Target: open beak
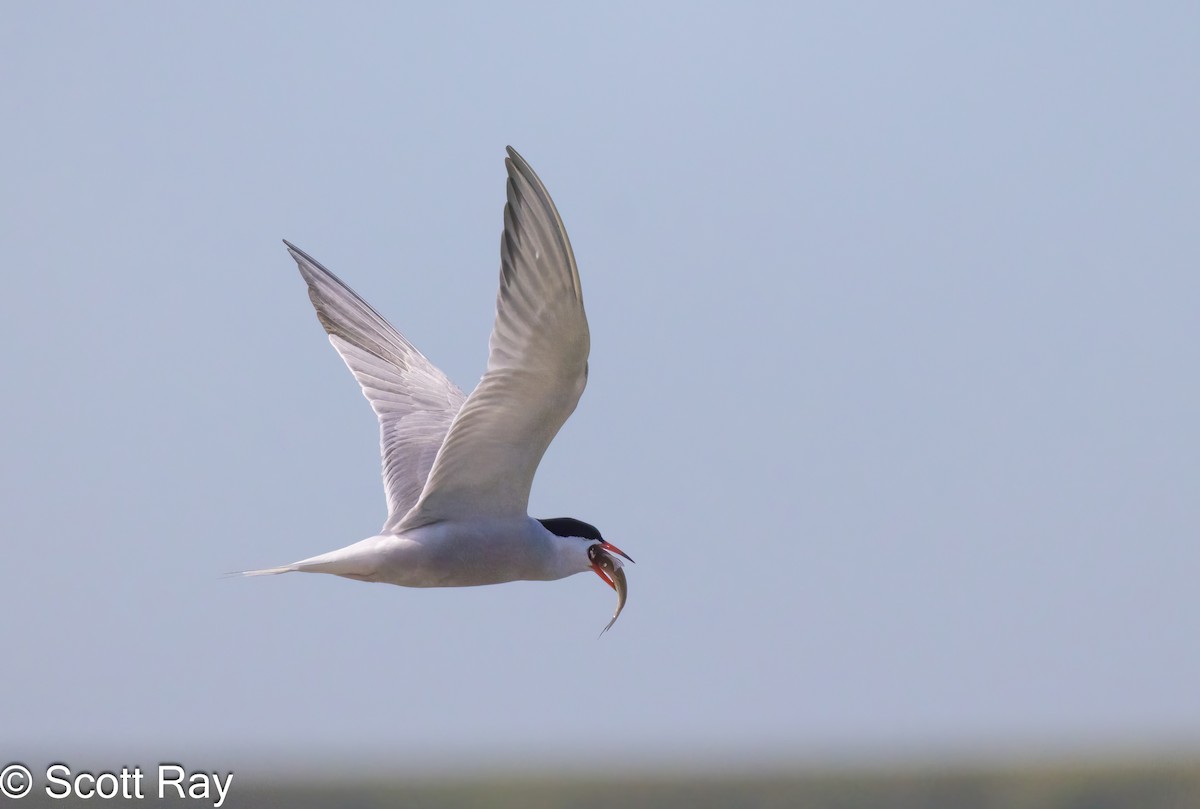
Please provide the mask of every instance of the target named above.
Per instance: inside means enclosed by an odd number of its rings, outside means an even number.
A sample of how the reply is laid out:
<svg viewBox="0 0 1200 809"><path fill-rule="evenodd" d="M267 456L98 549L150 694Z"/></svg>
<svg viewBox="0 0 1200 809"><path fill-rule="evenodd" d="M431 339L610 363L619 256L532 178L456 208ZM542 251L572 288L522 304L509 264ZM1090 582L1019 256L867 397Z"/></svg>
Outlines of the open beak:
<svg viewBox="0 0 1200 809"><path fill-rule="evenodd" d="M613 570L619 570L621 566L619 562L598 554L596 559L592 561L591 568L603 581L615 590L618 589L613 577ZM633 559L616 546L606 541L602 541L592 548L598 548L610 553L614 553L633 563ZM621 596L621 603L624 604L624 596Z"/></svg>

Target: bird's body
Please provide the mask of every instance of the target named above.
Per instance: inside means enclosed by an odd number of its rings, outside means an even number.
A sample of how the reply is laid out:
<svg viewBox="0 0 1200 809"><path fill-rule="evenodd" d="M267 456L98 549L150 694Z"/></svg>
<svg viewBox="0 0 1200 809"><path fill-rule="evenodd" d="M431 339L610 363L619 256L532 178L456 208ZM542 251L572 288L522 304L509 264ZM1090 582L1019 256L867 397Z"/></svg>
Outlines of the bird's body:
<svg viewBox="0 0 1200 809"><path fill-rule="evenodd" d="M285 242L309 288L309 296L331 342L351 370L380 421L384 480L389 512L381 533L353 544L281 567L247 571L247 576L307 571L411 587L452 587L494 584L517 580L554 580L591 569L618 592L618 615L625 599L625 575L615 554L629 558L586 523L569 518L534 520L526 512L533 475L549 443L575 408L586 383L590 340L577 267L566 232L550 197L530 166L510 147L499 289L487 370L469 398L348 286L302 251Z"/></svg>
<svg viewBox="0 0 1200 809"><path fill-rule="evenodd" d="M250 572L258 575L291 572L327 573L362 581L386 583L409 587L455 587L489 585L521 580L545 581L563 578L590 569L586 556L575 553L580 542L574 537L560 537L547 530L536 520L527 517L504 520L488 519L438 522L393 534L380 534L341 548L282 567Z"/></svg>

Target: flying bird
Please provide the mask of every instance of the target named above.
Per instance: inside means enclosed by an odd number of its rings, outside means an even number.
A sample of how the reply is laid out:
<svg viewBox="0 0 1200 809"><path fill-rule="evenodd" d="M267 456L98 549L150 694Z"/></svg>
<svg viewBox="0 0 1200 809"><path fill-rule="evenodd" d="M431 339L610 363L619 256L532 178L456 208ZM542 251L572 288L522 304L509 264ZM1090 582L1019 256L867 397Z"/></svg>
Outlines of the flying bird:
<svg viewBox="0 0 1200 809"><path fill-rule="evenodd" d="M590 340L578 271L568 237L552 199L529 164L509 146L499 291L486 371L469 397L341 280L304 252L284 241L308 287L311 301L330 341L360 385L380 422L383 479L389 514L379 534L333 551L278 567L243 572L250 576L300 572L332 574L356 580L412 587L450 587L488 585L518 580L554 580L591 570L618 593L617 609L602 634L614 624L626 601L627 586L621 558L633 561L589 523L572 518L533 519L526 514L531 486L538 465L552 439L576 407L586 383Z"/></svg>

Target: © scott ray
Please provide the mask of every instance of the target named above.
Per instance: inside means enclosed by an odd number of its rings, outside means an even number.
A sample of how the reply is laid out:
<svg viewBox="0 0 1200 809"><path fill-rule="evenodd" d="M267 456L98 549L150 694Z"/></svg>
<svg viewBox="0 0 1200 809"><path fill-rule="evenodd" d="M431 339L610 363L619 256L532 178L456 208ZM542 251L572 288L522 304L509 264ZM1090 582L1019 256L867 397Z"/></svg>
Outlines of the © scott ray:
<svg viewBox="0 0 1200 809"><path fill-rule="evenodd" d="M84 772L72 775L70 768L60 763L47 767L45 793L56 800L73 796L84 800L96 797L107 800L117 797L140 800L145 798L142 782L145 775L139 765L133 768L123 767L119 772L107 771L98 773ZM157 781L156 793L158 800L168 796L198 800L211 800L214 809L220 809L229 793L234 773L200 772L188 773L183 766L176 764L159 764L156 771Z"/></svg>

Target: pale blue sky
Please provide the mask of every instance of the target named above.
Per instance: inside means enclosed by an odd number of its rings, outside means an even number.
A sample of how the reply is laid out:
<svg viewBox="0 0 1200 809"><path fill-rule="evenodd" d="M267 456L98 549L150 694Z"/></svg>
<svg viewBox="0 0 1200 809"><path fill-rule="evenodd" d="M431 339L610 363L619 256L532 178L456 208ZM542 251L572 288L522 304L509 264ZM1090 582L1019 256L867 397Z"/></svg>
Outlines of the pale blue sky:
<svg viewBox="0 0 1200 809"><path fill-rule="evenodd" d="M137 749L142 764L193 754L231 770L264 758L317 762L332 751L388 768L578 761L583 752L648 766L664 761L1200 747L1200 544L1200 242L1200 14L1194 4L603 4L99 4L9 3L0 23L1 236L5 283L0 595L5 749L27 758ZM625 615L599 642L615 598L595 577L425 592L314 577L223 579L222 572L287 562L374 534L384 519L374 416L316 322L283 237L338 272L466 390L483 370L498 268L506 143L531 161L553 194L576 247L593 335L590 388L543 463L532 497L534 515L583 517L636 558Z"/></svg>

